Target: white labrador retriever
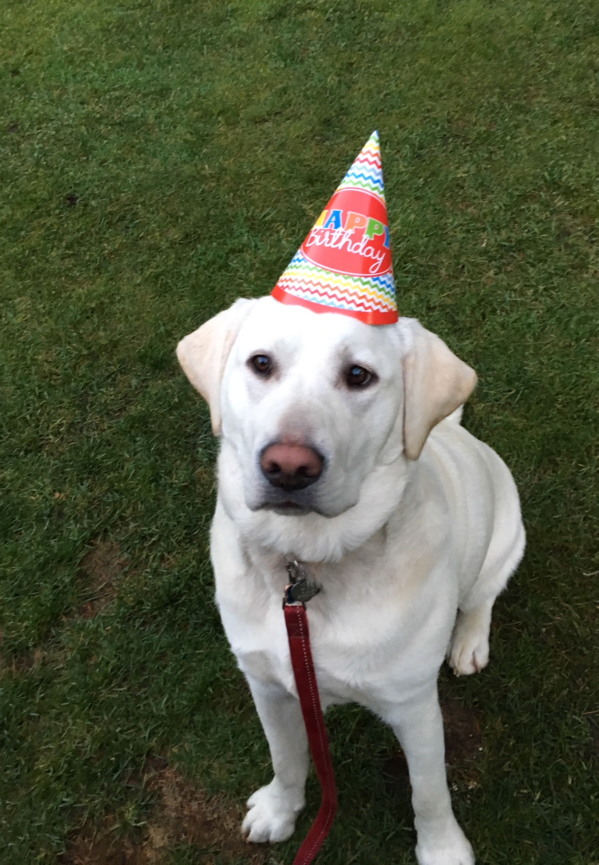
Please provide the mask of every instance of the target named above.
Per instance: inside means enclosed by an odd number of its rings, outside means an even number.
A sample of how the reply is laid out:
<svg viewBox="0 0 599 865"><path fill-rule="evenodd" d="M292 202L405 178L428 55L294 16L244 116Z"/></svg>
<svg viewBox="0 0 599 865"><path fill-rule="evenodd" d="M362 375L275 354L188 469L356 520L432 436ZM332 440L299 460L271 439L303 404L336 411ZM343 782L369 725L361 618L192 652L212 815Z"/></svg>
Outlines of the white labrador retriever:
<svg viewBox="0 0 599 865"><path fill-rule="evenodd" d="M517 492L509 470L495 452L463 430L458 410L475 387L476 374L415 320L402 319L395 325L371 326L335 312L320 314L268 298L239 301L183 339L176 350L183 370L209 404L214 432L222 437L218 468L218 496L211 543L217 602L228 639L249 684L270 748L275 778L251 796L242 829L250 842L287 840L303 805L309 756L291 668L281 602L290 557L303 561L323 590L308 605L313 651L323 707L352 700L368 707L393 727L408 760L417 835L416 855L420 865L472 865L473 852L453 814L445 774L442 720L437 697L437 675L446 653L456 674L471 674L487 665L492 604L521 559L525 542Z"/></svg>

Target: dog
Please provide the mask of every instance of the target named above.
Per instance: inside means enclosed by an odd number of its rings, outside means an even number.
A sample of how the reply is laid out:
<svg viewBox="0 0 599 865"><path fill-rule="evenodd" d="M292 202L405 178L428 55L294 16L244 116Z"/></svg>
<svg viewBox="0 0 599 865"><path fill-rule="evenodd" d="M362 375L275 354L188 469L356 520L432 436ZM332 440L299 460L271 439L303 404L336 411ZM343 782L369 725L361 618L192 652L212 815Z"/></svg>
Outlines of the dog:
<svg viewBox="0 0 599 865"><path fill-rule="evenodd" d="M209 405L213 432L221 437L216 509L211 532L211 556L216 584L216 599L227 638L249 685L271 751L274 779L251 796L241 830L249 842L280 842L290 837L303 803L309 761L307 742L290 661L281 603L288 561L299 559L323 589L308 605L314 659L322 705L356 702L369 708L393 728L408 762L419 865L473 865L473 850L453 814L445 773L443 727L437 692L437 674L446 656L456 675L473 674L488 664L491 606L522 558L526 540L513 476L498 455L461 426L461 408L475 387L476 374L437 337L412 318L376 328L335 312L320 313L268 297L236 302L179 342L177 356L184 372Z"/></svg>

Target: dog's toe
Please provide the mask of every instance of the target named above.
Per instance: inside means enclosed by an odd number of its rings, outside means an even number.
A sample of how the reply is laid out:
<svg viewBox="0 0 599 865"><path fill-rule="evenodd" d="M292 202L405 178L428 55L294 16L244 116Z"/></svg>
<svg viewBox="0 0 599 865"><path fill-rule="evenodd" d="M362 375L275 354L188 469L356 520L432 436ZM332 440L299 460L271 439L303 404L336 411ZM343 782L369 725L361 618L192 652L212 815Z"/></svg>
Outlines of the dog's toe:
<svg viewBox="0 0 599 865"><path fill-rule="evenodd" d="M469 675L481 671L489 662L489 639L490 607L475 610L467 614L461 612L458 616L448 654L448 661L456 675Z"/></svg>
<svg viewBox="0 0 599 865"><path fill-rule="evenodd" d="M303 801L286 801L289 797L282 796L274 787L275 781L254 793L247 802L248 810L241 827L242 834L246 841L253 843L275 843L285 841L293 834L296 817L303 806Z"/></svg>
<svg viewBox="0 0 599 865"><path fill-rule="evenodd" d="M487 642L474 645L470 644L459 644L453 643L449 658L449 663L456 675L470 675L479 672L488 664L489 656L489 647Z"/></svg>

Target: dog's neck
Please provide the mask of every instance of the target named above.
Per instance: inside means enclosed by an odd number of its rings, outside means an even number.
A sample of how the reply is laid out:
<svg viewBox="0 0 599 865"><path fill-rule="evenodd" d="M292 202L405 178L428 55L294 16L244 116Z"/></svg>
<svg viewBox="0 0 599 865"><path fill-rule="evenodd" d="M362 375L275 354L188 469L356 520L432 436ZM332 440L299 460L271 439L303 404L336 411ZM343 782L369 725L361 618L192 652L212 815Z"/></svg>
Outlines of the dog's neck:
<svg viewBox="0 0 599 865"><path fill-rule="evenodd" d="M360 572L360 561L380 560L385 555L384 551L387 541L387 527L383 526L357 550L347 554L339 560L299 560L289 553L283 554L268 547L256 544L254 541L242 543L242 549L248 571L254 575L266 597L281 599L285 587L290 583L289 567L290 561L297 561L309 584L317 585L322 590L311 604L326 605L332 598L342 596L347 583L350 572Z"/></svg>

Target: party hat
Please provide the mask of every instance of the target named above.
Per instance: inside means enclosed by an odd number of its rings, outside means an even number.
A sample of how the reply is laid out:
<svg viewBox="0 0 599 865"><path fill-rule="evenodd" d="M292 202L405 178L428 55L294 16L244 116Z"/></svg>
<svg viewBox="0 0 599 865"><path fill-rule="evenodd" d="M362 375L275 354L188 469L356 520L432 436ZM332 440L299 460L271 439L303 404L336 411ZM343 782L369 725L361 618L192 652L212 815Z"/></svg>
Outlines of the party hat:
<svg viewBox="0 0 599 865"><path fill-rule="evenodd" d="M378 132L374 131L365 145L273 290L272 295L282 303L303 305L317 312L336 312L354 317L366 323L377 325L393 323L398 320L391 255L389 230Z"/></svg>

